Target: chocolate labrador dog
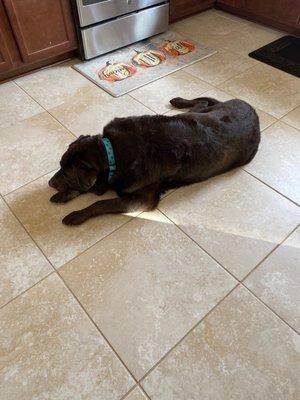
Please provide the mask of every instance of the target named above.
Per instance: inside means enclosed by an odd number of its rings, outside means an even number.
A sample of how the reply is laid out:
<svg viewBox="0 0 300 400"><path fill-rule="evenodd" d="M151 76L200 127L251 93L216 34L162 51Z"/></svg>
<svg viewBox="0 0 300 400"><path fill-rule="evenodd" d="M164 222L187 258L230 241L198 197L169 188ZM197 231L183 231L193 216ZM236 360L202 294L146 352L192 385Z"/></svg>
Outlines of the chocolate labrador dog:
<svg viewBox="0 0 300 400"><path fill-rule="evenodd" d="M254 109L244 101L238 99L222 102L209 98L199 98L192 100L174 98L169 102L176 108L190 108L188 112L172 116L163 115L116 118L104 127L103 135L82 136L70 145L60 162L61 169L49 180L49 185L58 191L50 200L57 203L67 202L83 193L91 191L99 195L103 194L109 189L115 190L119 197L114 199L98 201L84 209L73 212L65 217L62 222L67 225L79 225L90 218L109 213L123 213L139 210L152 210L157 206L161 194L167 190L205 180L209 178L250 162L256 154L260 140L259 119Z"/></svg>

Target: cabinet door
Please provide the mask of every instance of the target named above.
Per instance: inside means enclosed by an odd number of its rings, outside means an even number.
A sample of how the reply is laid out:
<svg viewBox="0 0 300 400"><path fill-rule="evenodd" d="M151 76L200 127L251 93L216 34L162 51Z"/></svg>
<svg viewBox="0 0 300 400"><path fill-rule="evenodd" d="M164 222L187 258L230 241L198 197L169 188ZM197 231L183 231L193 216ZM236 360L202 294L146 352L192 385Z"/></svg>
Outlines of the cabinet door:
<svg viewBox="0 0 300 400"><path fill-rule="evenodd" d="M31 63L42 60L67 52L76 48L76 37L71 6L69 0L3 0L11 26L13 30L23 62L26 63Z"/></svg>
<svg viewBox="0 0 300 400"><path fill-rule="evenodd" d="M20 63L20 59L15 41L11 30L9 25L2 1L0 0L0 73L8 70Z"/></svg>
<svg viewBox="0 0 300 400"><path fill-rule="evenodd" d="M240 8L245 11L247 11L262 17L292 26L296 27L299 23L300 11L300 0L263 0L265 1L257 0L235 0L236 4L236 7Z"/></svg>
<svg viewBox="0 0 300 400"><path fill-rule="evenodd" d="M215 0L170 0L170 20L173 21L191 15L209 8L213 6L215 2Z"/></svg>

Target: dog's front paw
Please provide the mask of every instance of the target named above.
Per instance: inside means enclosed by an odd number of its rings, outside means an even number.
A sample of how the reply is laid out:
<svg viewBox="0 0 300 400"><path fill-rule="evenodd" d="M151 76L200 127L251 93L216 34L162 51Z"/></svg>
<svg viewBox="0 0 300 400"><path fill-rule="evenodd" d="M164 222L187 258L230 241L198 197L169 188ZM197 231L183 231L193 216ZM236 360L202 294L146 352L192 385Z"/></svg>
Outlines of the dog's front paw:
<svg viewBox="0 0 300 400"><path fill-rule="evenodd" d="M86 221L87 217L86 218L85 214L80 211L74 211L63 218L62 223L66 225L72 226L75 225L79 225Z"/></svg>
<svg viewBox="0 0 300 400"><path fill-rule="evenodd" d="M67 197L65 192L59 192L55 194L50 198L51 203L52 202L57 203L65 203L69 201L69 198Z"/></svg>

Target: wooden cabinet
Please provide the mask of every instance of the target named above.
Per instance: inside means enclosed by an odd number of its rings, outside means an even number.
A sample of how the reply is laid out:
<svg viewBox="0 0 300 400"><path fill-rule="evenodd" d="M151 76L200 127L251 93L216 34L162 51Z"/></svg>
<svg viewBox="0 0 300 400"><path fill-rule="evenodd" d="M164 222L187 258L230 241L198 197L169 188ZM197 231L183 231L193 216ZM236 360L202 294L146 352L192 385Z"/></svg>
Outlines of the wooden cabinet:
<svg viewBox="0 0 300 400"><path fill-rule="evenodd" d="M256 21L296 34L300 34L300 0L223 0L217 0L216 5L217 7L237 14Z"/></svg>
<svg viewBox="0 0 300 400"><path fill-rule="evenodd" d="M11 30L4 8L2 3L0 1L0 73L12 68L17 65L20 60L19 54L18 53L18 49Z"/></svg>
<svg viewBox="0 0 300 400"><path fill-rule="evenodd" d="M60 56L66 54L77 47L75 28L70 1L68 0L0 0L0 80L12 75L55 61Z"/></svg>
<svg viewBox="0 0 300 400"><path fill-rule="evenodd" d="M212 7L214 5L215 1L216 0L170 0L170 18L171 22L188 16L207 9Z"/></svg>

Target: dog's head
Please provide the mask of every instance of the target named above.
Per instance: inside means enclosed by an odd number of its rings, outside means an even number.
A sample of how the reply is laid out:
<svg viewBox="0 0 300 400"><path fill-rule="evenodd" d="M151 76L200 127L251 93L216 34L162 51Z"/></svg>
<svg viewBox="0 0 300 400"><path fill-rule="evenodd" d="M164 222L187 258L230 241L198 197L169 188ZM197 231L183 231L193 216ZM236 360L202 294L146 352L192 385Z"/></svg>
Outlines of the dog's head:
<svg viewBox="0 0 300 400"><path fill-rule="evenodd" d="M69 200L70 196L75 197L81 193L87 192L95 185L99 171L99 162L96 161L99 159L99 152L97 148L97 143L95 143L95 137L91 136L80 136L77 140L70 144L68 150L64 153L60 162L60 169L49 181L49 186L53 187L59 192L51 198L51 201L58 202L63 202Z"/></svg>

